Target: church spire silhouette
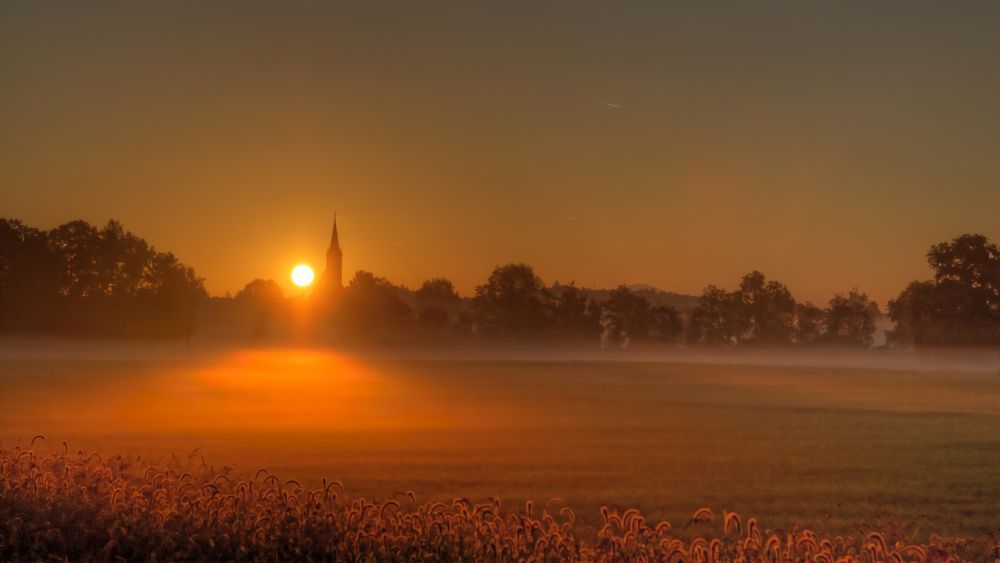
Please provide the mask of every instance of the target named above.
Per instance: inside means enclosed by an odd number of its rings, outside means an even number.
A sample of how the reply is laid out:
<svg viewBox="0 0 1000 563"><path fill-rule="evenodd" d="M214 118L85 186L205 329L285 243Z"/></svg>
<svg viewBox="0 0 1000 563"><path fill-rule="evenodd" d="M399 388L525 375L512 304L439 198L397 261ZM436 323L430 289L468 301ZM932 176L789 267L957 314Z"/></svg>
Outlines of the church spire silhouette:
<svg viewBox="0 0 1000 563"><path fill-rule="evenodd" d="M335 213L330 245L327 251L326 258L326 269L324 276L327 286L326 291L335 291L343 288L342 275L342 266L343 254L339 242L336 213Z"/></svg>
<svg viewBox="0 0 1000 563"><path fill-rule="evenodd" d="M338 252L340 252L339 240L337 226L337 220L336 213L334 213L334 220L331 239L330 246L328 252L335 250Z"/></svg>
<svg viewBox="0 0 1000 563"><path fill-rule="evenodd" d="M342 270L343 254L340 246L336 214L334 214L334 220L329 247L326 253L326 267L312 293L312 298L319 307L323 308L332 306L336 301L338 296L343 289Z"/></svg>

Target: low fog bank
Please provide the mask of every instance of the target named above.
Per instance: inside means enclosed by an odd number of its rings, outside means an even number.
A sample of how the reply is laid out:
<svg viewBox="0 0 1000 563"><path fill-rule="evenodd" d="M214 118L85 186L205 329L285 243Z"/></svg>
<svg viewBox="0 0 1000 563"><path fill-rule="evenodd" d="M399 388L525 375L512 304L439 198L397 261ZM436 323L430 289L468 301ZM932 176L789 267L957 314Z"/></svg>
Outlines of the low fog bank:
<svg viewBox="0 0 1000 563"><path fill-rule="evenodd" d="M408 346L386 347L337 346L314 341L287 342L273 345L258 345L229 341L200 341L193 345L167 341L126 341L111 339L24 338L0 338L0 362L180 362L208 360L241 350L311 349L328 350L370 360L490 362L640 362L813 367L915 371L948 371L1000 373L1000 350L984 348L905 350L822 347L761 347L715 348L700 347L609 349L587 347L484 344L469 344L446 346Z"/></svg>
<svg viewBox="0 0 1000 563"><path fill-rule="evenodd" d="M187 346L182 342L162 340L138 340L71 338L21 337L0 337L0 362L116 362L183 361L195 359L207 359L241 347L228 343L216 343L199 346Z"/></svg>
<svg viewBox="0 0 1000 563"><path fill-rule="evenodd" d="M852 369L870 369L910 371L948 371L1000 373L1000 350L993 349L871 350L852 348L735 348L729 349L691 348L665 349L661 348L637 349L550 348L523 346L480 346L457 348L438 348L356 349L351 352L362 357L421 361L554 362L643 362L720 365L748 365L802 367L826 367Z"/></svg>

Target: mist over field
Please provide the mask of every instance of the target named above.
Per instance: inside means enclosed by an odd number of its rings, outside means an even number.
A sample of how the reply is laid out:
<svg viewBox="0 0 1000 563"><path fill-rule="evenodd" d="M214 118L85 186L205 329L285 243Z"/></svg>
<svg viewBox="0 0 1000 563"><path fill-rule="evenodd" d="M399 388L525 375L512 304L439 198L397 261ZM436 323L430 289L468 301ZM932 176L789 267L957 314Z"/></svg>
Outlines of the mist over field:
<svg viewBox="0 0 1000 563"><path fill-rule="evenodd" d="M305 347L223 347L186 349L180 345L85 341L5 340L0 349L0 448L25 447L35 434L45 435L43 449L110 451L161 463L175 457L182 467L224 466L245 477L260 468L312 485L324 477L343 480L353 493L378 500L408 489L423 500L499 497L514 503L559 497L580 508L583 521L595 526L599 505L637 507L649 517L679 521L702 505L753 513L774 527L805 525L824 532L846 533L865 523L901 521L918 533L986 534L1000 525L1000 475L994 470L1000 441L1000 361L988 351L927 354L740 352L645 354L486 349L482 350L386 352Z"/></svg>

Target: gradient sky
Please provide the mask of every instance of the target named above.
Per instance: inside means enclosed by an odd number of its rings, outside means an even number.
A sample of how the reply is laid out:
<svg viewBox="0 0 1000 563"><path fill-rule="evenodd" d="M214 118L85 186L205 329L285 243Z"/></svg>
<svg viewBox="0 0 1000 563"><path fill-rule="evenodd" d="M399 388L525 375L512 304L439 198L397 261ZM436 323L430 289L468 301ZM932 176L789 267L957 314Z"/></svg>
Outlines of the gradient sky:
<svg viewBox="0 0 1000 563"><path fill-rule="evenodd" d="M412 287L431 276L449 276L466 295L498 264L521 260L533 265L544 280L600 287L643 282L679 292L698 293L708 282L731 288L752 268L787 283L797 298L821 302L856 285L883 304L913 279L930 277L923 255L930 244L970 231L1000 239L1000 3L994 2L501 2L357 2L231 2L5 2L0 5L0 213L46 229L77 217L101 224L112 218L195 268L213 294L236 291L255 276L276 278L292 291L288 273L296 262L322 263L334 211L340 220L345 272L365 269Z"/></svg>

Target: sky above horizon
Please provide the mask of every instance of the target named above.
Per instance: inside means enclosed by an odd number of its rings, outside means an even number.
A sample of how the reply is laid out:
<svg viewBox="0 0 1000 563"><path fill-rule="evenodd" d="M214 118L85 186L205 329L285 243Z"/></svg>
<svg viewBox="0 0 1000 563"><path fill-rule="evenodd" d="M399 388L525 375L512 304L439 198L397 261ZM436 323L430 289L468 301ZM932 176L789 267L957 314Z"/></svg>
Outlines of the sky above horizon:
<svg viewBox="0 0 1000 563"><path fill-rule="evenodd" d="M372 2L341 4L318 2L3 3L0 7L0 214L46 229L78 217L100 225L112 219L195 268L212 294L234 293L253 278L275 278L294 294L288 272L300 261L321 268L336 211L347 274L362 268L414 288L427 278L445 276L468 296L498 263L528 262L544 280L593 288L638 283L695 295L708 283L730 288L754 268L787 284L797 299L820 302L856 286L884 305L912 280L930 277L924 255L930 245L972 231L1000 240L1000 103L1000 2L813 2L552 2Z"/></svg>

